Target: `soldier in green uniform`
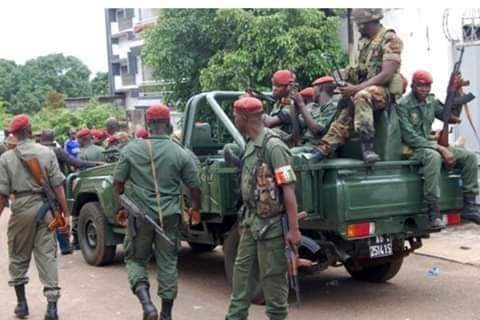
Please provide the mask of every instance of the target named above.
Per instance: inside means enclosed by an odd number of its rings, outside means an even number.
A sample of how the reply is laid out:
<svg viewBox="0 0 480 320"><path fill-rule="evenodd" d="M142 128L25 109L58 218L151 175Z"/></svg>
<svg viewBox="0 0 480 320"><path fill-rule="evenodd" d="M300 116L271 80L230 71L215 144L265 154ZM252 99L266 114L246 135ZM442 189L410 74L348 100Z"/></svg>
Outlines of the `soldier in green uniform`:
<svg viewBox="0 0 480 320"><path fill-rule="evenodd" d="M20 115L13 118L9 130L18 140L16 150L9 150L0 157L0 214L6 206L9 196L13 195L7 233L8 241L9 267L10 279L9 284L15 288L17 299L17 305L14 312L16 316L20 318L28 316L29 312L25 292L25 286L28 282L27 272L33 255L48 303L45 320L58 320L57 307L57 301L60 296L60 289L58 281L57 250L55 236L55 232L49 231L47 227L52 217L49 209L45 209L45 205L40 187L21 162L20 158L29 159L33 157L38 159L43 170L44 175L53 189L60 208L64 213L67 223L62 232L69 232L69 213L65 198L63 183L65 178L60 170L54 153L48 148L31 141L32 133L29 116Z"/></svg>
<svg viewBox="0 0 480 320"><path fill-rule="evenodd" d="M182 183L189 188L193 207L190 211L191 216L198 216L201 205L200 181L197 167L192 157L183 147L171 140L168 134L170 127L170 113L168 107L161 105L154 105L147 109L146 115L150 136L145 139L136 139L132 141L120 151L120 158L114 172L114 186L119 195L125 191L139 206L144 208L150 216L160 222L168 236L177 246L173 247L155 233L152 226L136 219L133 227L129 226L125 240L126 260L129 281L132 290L137 296L143 307L143 319L153 320L158 318L157 310L150 300L149 285L146 266L153 253L158 267L159 296L162 300L161 320L170 320L173 302L177 295L177 260L179 240L178 232L181 221L179 202L181 193ZM125 211L120 210L117 221L125 224Z"/></svg>
<svg viewBox="0 0 480 320"><path fill-rule="evenodd" d="M421 161L423 165L424 187L424 198L427 203L429 216L432 228L441 228L445 226L441 219L438 204L440 196L439 180L441 175L442 161L446 163L447 167L456 167L462 170L464 201L465 205L462 217L480 224L480 216L475 204L475 198L478 194L477 159L475 154L462 148L446 147L440 145L430 138L431 127L435 118L442 119L443 107L440 101L430 94L432 79L431 75L425 71L416 71L413 76L411 87L411 92L402 98L397 109L400 121L403 142L413 150L412 158ZM454 116L450 121L458 119Z"/></svg>
<svg viewBox="0 0 480 320"><path fill-rule="evenodd" d="M266 312L270 320L280 320L287 319L288 311L288 304L287 300L289 290L287 276L287 260L285 252L285 245L282 235L281 219L282 215L287 214L289 223L288 240L294 247L299 245L301 239L297 218L297 203L295 193L295 175L293 170L290 149L270 130L265 128L262 120L263 112L263 106L260 100L250 97L244 97L234 102L234 114L236 127L247 136L249 140L242 158L241 189L242 197L247 209L246 217L241 222L243 230L234 267L233 286L230 304L226 318L228 320L244 320L248 318L248 310L257 282L260 278L266 302ZM257 182L260 177L266 178L267 189L261 189Z"/></svg>
<svg viewBox="0 0 480 320"><path fill-rule="evenodd" d="M293 99L298 107L301 119L307 129L302 138L304 146L292 149L292 152L315 152L313 159L315 161L319 161L334 153L337 147L344 144L349 137L351 129L353 125L353 109L351 105L344 105L339 112L338 108L341 97L334 91L336 87L334 78L330 76L325 76L317 79L313 82L314 94L314 102L306 106L300 98L296 95Z"/></svg>
<svg viewBox="0 0 480 320"><path fill-rule="evenodd" d="M292 107L294 103L290 97L295 89L296 83L296 76L291 70L277 70L272 77L272 92L273 96L276 101L269 115L264 114L264 123L267 128L271 128L285 143L290 144L292 143L293 125L291 114Z"/></svg>
<svg viewBox="0 0 480 320"><path fill-rule="evenodd" d="M354 105L354 130L360 136L362 147L362 156L367 163L373 163L381 159L374 151L374 139L375 135L373 111L383 109L396 98L400 97L402 93L402 77L399 72L401 61L402 42L393 30L384 28L379 21L383 18L382 9L353 9L352 14L361 36L359 44L358 64L348 66L345 71L346 86L340 87L339 90L344 97L352 97Z"/></svg>
<svg viewBox="0 0 480 320"><path fill-rule="evenodd" d="M80 152L78 157L80 160L101 162L104 161L103 148L92 143L92 137L89 128L83 128L77 132L76 137L81 147Z"/></svg>

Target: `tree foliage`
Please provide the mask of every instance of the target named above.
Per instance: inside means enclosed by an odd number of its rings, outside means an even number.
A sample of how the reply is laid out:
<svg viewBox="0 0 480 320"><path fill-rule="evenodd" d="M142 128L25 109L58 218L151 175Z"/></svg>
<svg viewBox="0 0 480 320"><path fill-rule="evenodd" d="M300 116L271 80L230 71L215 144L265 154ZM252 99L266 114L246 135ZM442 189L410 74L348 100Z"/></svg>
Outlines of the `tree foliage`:
<svg viewBox="0 0 480 320"><path fill-rule="evenodd" d="M228 90L242 90L248 87L269 88L272 73L279 68L287 68L296 72L301 85L305 86L310 84L312 80L321 75L332 72L334 68L332 57L340 64L345 63L345 55L342 50L337 31L338 18L334 16L327 16L324 11L313 9L212 9L208 10L188 9L163 10L156 26L147 32L143 53L146 63L153 66L156 78L173 81L172 98L176 99L181 98L185 99L198 92L217 89Z"/></svg>
<svg viewBox="0 0 480 320"><path fill-rule="evenodd" d="M48 107L37 113L32 118L32 127L33 131L37 131L48 128L53 129L58 140L62 141L66 138L68 129L73 128L77 129L86 127L91 128L104 128L104 124L107 119L112 116L121 119L126 119L125 108L116 107L110 104L100 104L95 100L91 100L90 103L83 108L75 111L73 111L66 109L56 109Z"/></svg>
<svg viewBox="0 0 480 320"><path fill-rule="evenodd" d="M102 72L97 72L95 76L92 80L91 82L91 86L92 96L105 96L109 94L109 90L108 73Z"/></svg>

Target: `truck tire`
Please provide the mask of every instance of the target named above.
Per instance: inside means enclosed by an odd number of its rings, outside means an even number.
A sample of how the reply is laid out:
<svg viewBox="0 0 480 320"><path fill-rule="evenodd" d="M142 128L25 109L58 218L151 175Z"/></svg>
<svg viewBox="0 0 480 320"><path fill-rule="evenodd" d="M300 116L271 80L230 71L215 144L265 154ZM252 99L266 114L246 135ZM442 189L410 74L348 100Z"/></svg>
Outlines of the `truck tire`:
<svg viewBox="0 0 480 320"><path fill-rule="evenodd" d="M235 261L239 244L240 238L238 223L234 224L229 233L223 244L224 260L224 264L225 272L227 279L228 283L232 286L233 278L233 273ZM265 304L265 300L263 295L263 291L259 283L251 303L261 305Z"/></svg>
<svg viewBox="0 0 480 320"><path fill-rule="evenodd" d="M213 251L217 246L217 245L208 244L200 243L189 242L191 241L187 242L192 250L193 251L197 253L204 253Z"/></svg>
<svg viewBox="0 0 480 320"><path fill-rule="evenodd" d="M104 266L112 263L115 257L116 245L105 245L105 232L106 222L99 202L89 202L82 206L79 217L78 228L79 245L84 259L88 264L96 266Z"/></svg>
<svg viewBox="0 0 480 320"><path fill-rule="evenodd" d="M352 268L351 264L347 263L345 267L348 273L356 280L370 282L378 283L382 283L387 281L393 278L399 271L402 265L403 261L403 256L398 256L391 261L382 263L377 265L370 265L362 267L360 270Z"/></svg>

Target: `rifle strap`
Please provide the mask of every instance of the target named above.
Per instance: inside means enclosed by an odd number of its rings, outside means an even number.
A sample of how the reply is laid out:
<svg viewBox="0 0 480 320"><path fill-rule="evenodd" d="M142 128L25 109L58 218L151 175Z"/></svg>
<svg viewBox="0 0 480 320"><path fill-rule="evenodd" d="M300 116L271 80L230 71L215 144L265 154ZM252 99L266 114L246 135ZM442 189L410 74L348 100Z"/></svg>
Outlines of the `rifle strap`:
<svg viewBox="0 0 480 320"><path fill-rule="evenodd" d="M152 149L151 142L147 139L145 139L147 146L149 154L152 172L154 185L155 187L156 198L158 214L159 216L160 225L163 229L163 213L161 209L160 202L160 193L158 184L157 180L157 176L154 162Z"/></svg>
<svg viewBox="0 0 480 320"><path fill-rule="evenodd" d="M480 139L477 131L472 119L470 111L467 104L465 104L464 107L467 117L468 120L471 126L476 138L478 144L480 145Z"/></svg>

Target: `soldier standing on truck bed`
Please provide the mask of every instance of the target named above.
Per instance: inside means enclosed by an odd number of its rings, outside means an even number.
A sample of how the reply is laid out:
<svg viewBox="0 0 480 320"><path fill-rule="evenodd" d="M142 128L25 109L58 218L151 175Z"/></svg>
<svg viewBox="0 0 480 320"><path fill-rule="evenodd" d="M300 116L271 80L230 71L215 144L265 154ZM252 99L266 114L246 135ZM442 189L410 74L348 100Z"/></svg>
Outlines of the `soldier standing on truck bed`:
<svg viewBox="0 0 480 320"><path fill-rule="evenodd" d="M46 147L35 143L31 140L32 134L30 119L26 114L13 117L9 130L18 140L18 144L15 150L6 151L0 158L0 215L8 201L9 196L13 194L7 234L8 238L9 267L10 279L9 284L15 288L17 299L17 305L14 312L16 316L20 318L28 316L29 312L25 292L25 286L28 282L27 274L32 254L34 256L41 282L44 288L43 292L48 302L47 310L45 316L46 320L58 320L57 309L57 301L60 296L60 289L58 281L57 248L55 238L55 232L50 231L47 227L52 217L51 212L45 205L41 188L30 173L22 163L21 159L37 158L43 170L43 174L52 188L61 210L64 214L67 222L65 227L61 231L69 233L69 213L65 198L63 183L65 179L59 168L54 153Z"/></svg>
<svg viewBox="0 0 480 320"><path fill-rule="evenodd" d="M477 158L475 154L462 148L441 146L434 140L430 139L431 127L435 117L442 120L443 112L443 107L440 101L430 92L433 79L430 73L426 71L418 71L412 77L411 92L400 100L397 110L399 116L403 142L413 150L412 158L421 161L424 179L424 198L427 203L429 217L432 228L442 228L446 226L441 219L438 203L440 196L440 183L442 160L446 163L447 167L456 167L462 169L464 203L463 218L480 224L480 216L474 200L479 193L477 174L478 176Z"/></svg>
<svg viewBox="0 0 480 320"><path fill-rule="evenodd" d="M344 97L352 97L354 105L354 130L360 137L362 148L362 156L365 162L373 163L381 159L374 151L374 139L375 135L373 111L383 109L402 94L402 77L399 72L401 61L402 42L393 30L384 28L379 21L383 18L382 9L353 9L352 14L361 35L359 45L358 64L347 66L345 73L346 86L338 88Z"/></svg>
<svg viewBox="0 0 480 320"><path fill-rule="evenodd" d="M242 197L247 209L246 215L241 223L243 229L234 268L233 286L230 304L226 320L243 320L248 318L248 309L256 287L258 278L262 284L266 303L266 313L270 319L280 320L287 319L288 311L288 299L289 288L287 278L287 260L285 252L285 245L282 233L281 219L283 215L288 214L289 228L287 237L291 245L295 247L299 245L301 240L297 218L297 203L295 193L295 176L292 166L292 160L290 150L272 131L265 128L262 120L263 112L263 106L260 100L250 97L244 97L234 102L234 117L237 128L247 136L249 140L242 158L241 187Z"/></svg>
<svg viewBox="0 0 480 320"><path fill-rule="evenodd" d="M338 110L341 96L335 93L336 84L334 78L330 76L325 76L317 79L312 83L314 90L314 103L307 105L297 96L293 97L301 115L302 121L307 129L301 140L306 145L304 146L292 149L292 152L315 152L313 159L316 161L320 161L334 153L337 147L343 145L349 137L353 124L353 107L349 101L344 99L343 102L347 102Z"/></svg>
<svg viewBox="0 0 480 320"><path fill-rule="evenodd" d="M147 214L153 219L160 222L167 236L175 243L174 248L157 234L151 225L128 216L129 225L124 245L129 282L132 290L139 300L143 308L143 319L157 320L158 313L150 298L148 277L146 269L147 264L152 254L156 259L159 286L158 293L162 300L162 306L160 320L170 320L173 303L177 295L177 261L179 242L179 230L181 219L179 203L183 182L189 189L192 201L192 207L189 211L190 216L199 223L201 200L200 180L197 167L192 157L183 147L171 140L168 133L171 129L169 108L163 105L155 105L148 108L146 112L147 125L151 135L147 138L133 140L120 151L120 157L114 172L114 188L120 194L127 193L138 206L145 208ZM120 209L117 219L121 224L125 224L126 212Z"/></svg>

